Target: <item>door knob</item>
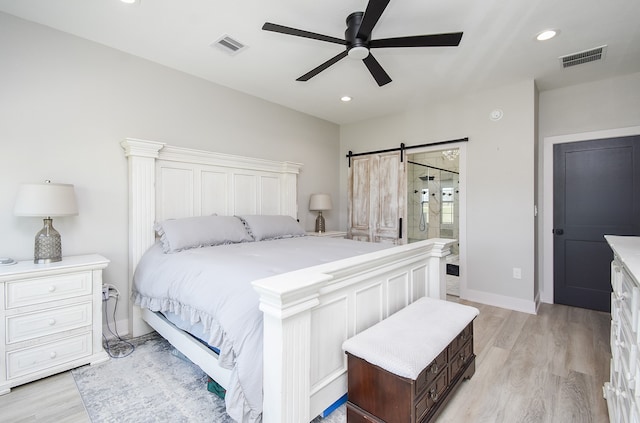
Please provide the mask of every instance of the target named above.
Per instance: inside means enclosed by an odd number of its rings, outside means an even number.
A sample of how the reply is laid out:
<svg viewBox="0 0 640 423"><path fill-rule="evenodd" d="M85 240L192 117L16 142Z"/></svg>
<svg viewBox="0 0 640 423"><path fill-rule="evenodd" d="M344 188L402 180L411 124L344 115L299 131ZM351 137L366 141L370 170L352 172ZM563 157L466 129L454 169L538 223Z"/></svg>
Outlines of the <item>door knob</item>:
<svg viewBox="0 0 640 423"><path fill-rule="evenodd" d="M564 232L563 229L553 229L553 233L557 235L563 235Z"/></svg>

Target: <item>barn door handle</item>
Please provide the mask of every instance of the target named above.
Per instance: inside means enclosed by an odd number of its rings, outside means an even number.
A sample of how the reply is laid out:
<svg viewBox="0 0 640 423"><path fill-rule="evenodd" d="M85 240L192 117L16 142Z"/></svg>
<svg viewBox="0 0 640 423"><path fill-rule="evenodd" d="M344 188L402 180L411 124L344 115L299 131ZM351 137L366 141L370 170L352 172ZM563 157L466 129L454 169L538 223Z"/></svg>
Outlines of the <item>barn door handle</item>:
<svg viewBox="0 0 640 423"><path fill-rule="evenodd" d="M553 233L557 235L563 235L564 232L563 229L553 229L552 232Z"/></svg>

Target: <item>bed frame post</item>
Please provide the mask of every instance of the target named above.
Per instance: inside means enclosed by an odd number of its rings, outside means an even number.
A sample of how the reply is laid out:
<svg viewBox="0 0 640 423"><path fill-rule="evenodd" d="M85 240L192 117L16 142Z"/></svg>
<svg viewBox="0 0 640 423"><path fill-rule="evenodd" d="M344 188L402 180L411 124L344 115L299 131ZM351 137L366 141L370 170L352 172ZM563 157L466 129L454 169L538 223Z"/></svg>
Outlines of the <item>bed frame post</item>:
<svg viewBox="0 0 640 423"><path fill-rule="evenodd" d="M295 279L286 277L280 279L278 283L270 286L266 280L254 282L254 286L260 295L260 308L263 312L264 341L263 353L264 361L263 386L267 387L263 393L263 423L290 423L309 422L311 384L309 371L311 359L311 309L319 304L318 295L319 288L333 277L317 273L313 280L298 281L298 287L291 289Z"/></svg>
<svg viewBox="0 0 640 423"><path fill-rule="evenodd" d="M429 240L433 242L433 247L429 256L428 275L427 281L428 285L426 290L426 294L428 297L446 300L446 258L451 252L451 246L457 241L450 239L436 238Z"/></svg>
<svg viewBox="0 0 640 423"><path fill-rule="evenodd" d="M281 180L281 185L283 190L281 198L281 214L288 215L298 220L297 186L297 177L300 170L300 165L296 163L286 162L283 165Z"/></svg>
<svg viewBox="0 0 640 423"><path fill-rule="evenodd" d="M128 167L129 189L128 195L129 209L129 253L128 274L129 292L131 292L134 271L142 255L155 241L155 234L153 228L155 217L155 161L165 144L160 142L148 141L127 138L121 145L125 151L125 155L128 159ZM140 308L130 302L129 309L129 334L135 337L151 332L153 329L142 320Z"/></svg>

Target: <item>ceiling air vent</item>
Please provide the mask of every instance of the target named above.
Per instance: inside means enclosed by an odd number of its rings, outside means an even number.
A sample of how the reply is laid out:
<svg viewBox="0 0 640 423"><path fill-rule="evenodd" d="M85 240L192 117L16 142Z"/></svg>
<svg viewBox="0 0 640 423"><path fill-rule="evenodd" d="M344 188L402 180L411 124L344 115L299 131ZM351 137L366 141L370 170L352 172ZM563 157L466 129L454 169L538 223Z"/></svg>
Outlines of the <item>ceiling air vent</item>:
<svg viewBox="0 0 640 423"><path fill-rule="evenodd" d="M210 45L216 46L231 55L234 55L238 53L242 50L246 48L246 46L236 40L225 34L213 43Z"/></svg>
<svg viewBox="0 0 640 423"><path fill-rule="evenodd" d="M607 46L605 45L599 47L559 57L562 67L566 68L582 64L600 60L604 58Z"/></svg>

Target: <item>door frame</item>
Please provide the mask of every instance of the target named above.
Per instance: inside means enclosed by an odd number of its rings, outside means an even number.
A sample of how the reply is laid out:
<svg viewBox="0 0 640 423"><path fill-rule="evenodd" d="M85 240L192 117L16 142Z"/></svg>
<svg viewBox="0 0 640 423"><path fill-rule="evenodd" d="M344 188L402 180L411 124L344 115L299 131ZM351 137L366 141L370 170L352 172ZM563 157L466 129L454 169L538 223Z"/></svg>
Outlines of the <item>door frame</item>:
<svg viewBox="0 0 640 423"><path fill-rule="evenodd" d="M460 268L459 283L460 299L466 299L467 285L467 273L468 269L467 262L467 170L467 142L461 142L459 143L453 143L446 145L441 145L430 147L416 148L409 152L405 149L405 155L404 160L407 160L407 154L415 154L424 152L439 151L451 149L459 149L460 153L458 158L459 162L459 246L459 264ZM404 221L407 222L408 207L405 207L405 212ZM405 202L406 202L410 193L406 192ZM402 229L408 234L405 227Z"/></svg>
<svg viewBox="0 0 640 423"><path fill-rule="evenodd" d="M640 126L620 128L556 136L544 137L543 142L543 173L542 177L543 197L538 196L538 204L542 206L542 221L539 227L538 237L540 241L538 245L539 269L542 279L538 294L541 302L554 304L554 281L553 272L554 268L553 247L553 145L559 144L593 140L629 136L640 135Z"/></svg>

